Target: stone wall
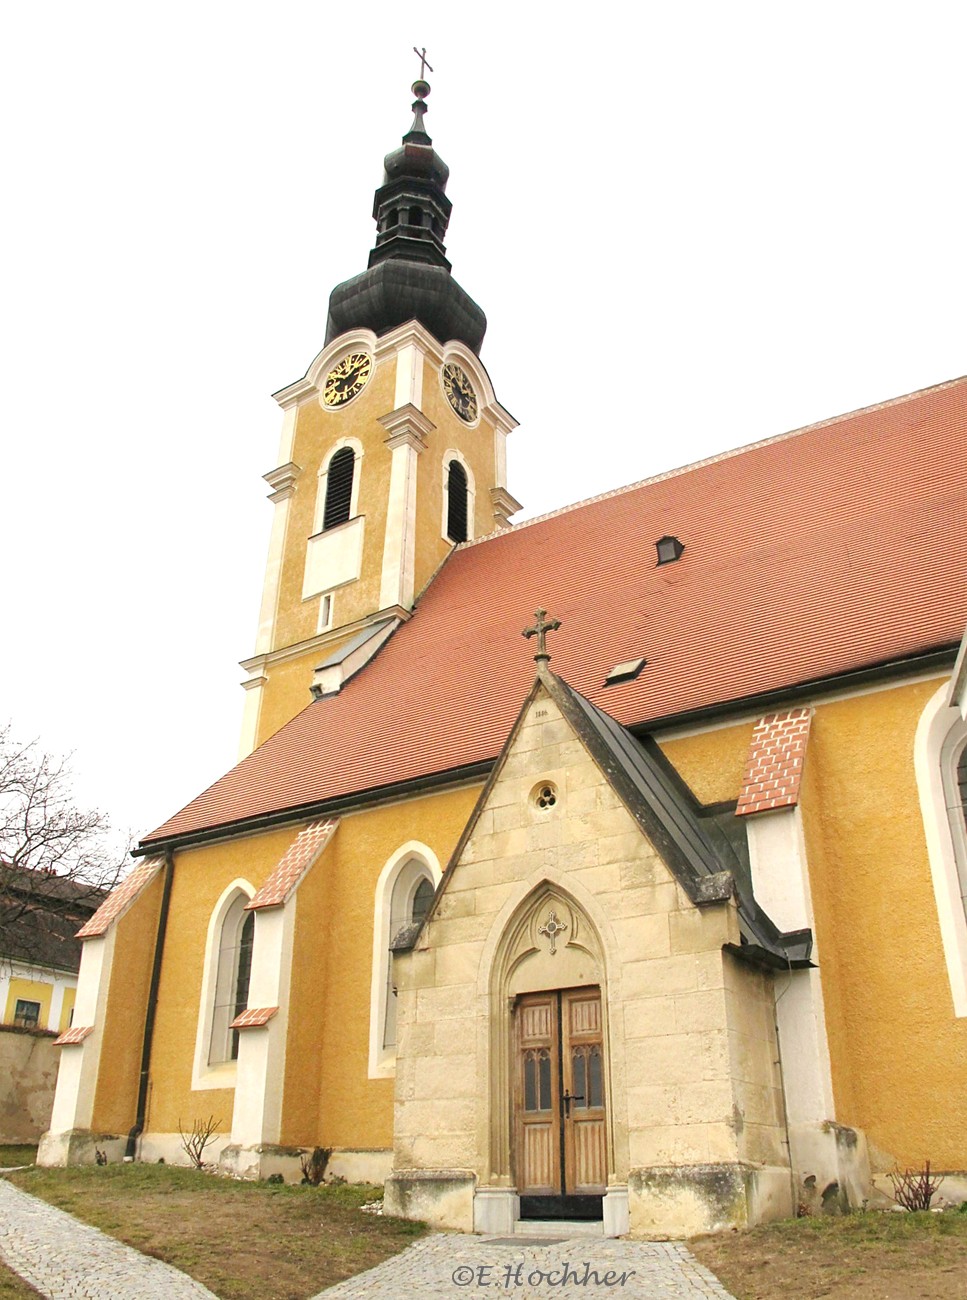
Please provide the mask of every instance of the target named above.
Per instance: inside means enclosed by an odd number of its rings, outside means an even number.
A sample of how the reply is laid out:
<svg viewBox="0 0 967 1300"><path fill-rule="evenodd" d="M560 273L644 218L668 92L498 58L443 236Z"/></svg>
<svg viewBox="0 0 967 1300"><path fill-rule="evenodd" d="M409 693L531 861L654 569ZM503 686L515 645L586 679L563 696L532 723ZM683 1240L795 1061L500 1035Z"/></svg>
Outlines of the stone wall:
<svg viewBox="0 0 967 1300"><path fill-rule="evenodd" d="M738 942L738 918L733 900L699 909L690 901L548 695L540 691L526 713L417 950L394 959L399 1014L394 1173L386 1192L394 1204L417 1194L424 1218L468 1230L468 1197L453 1195L461 1174L491 1199L515 1189L510 1100L513 1085L512 1018L515 996L531 990L600 985L607 1064L609 1194L629 1205L632 1229L682 1235L790 1212L791 1202L772 1012L771 977L754 973L722 952L724 942ZM566 926L553 954L540 929L552 909ZM441 1214L433 1213L433 1170L439 1171ZM534 791L552 787L554 802L542 805Z"/></svg>
<svg viewBox="0 0 967 1300"><path fill-rule="evenodd" d="M54 1034L18 1030L11 1027L0 1027L0 1143L36 1143L49 1125L52 1110L60 1050L53 1046Z"/></svg>

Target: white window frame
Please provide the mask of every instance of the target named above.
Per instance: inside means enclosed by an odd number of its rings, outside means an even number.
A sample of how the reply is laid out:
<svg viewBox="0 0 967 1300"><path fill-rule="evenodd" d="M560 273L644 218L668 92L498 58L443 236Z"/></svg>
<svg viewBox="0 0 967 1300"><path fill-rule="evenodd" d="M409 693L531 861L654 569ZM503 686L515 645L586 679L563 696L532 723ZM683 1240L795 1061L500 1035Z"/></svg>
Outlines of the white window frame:
<svg viewBox="0 0 967 1300"><path fill-rule="evenodd" d="M957 761L967 742L967 725L957 709L949 705L949 684L945 682L927 704L921 716L914 743L914 760L928 855L954 1011L956 1017L967 1017L967 831L956 779Z"/></svg>
<svg viewBox="0 0 967 1300"><path fill-rule="evenodd" d="M445 452L442 460L441 473L442 506L441 515L441 535L450 545L454 545L448 533L449 496L448 491L449 465L452 460L458 461L467 476L467 542L475 539L475 480L471 467L462 453L453 447Z"/></svg>
<svg viewBox="0 0 967 1300"><path fill-rule="evenodd" d="M317 477L317 488L314 509L312 535L317 535L323 531L328 480L329 466L336 453L348 446L354 453L354 461L349 520L355 519L358 514L358 501L363 455L363 444L355 437L344 437L335 442L321 462Z"/></svg>
<svg viewBox="0 0 967 1300"><path fill-rule="evenodd" d="M396 850L381 870L375 889L370 1025L369 1078L386 1078L395 1076L396 1047L384 1048L390 966L389 945L393 937L390 933L394 898L404 889L410 906L420 881L428 877L435 890L442 879L442 871L436 856L429 847L419 841L409 841Z"/></svg>
<svg viewBox="0 0 967 1300"><path fill-rule="evenodd" d="M207 931L195 1048L192 1069L192 1090L201 1090L234 1087L237 1073L237 1060L231 1060L210 1066L209 1057L217 982L218 963L224 924L233 905L240 895L252 900L256 890L245 878L236 878L224 890L217 901L210 917Z"/></svg>

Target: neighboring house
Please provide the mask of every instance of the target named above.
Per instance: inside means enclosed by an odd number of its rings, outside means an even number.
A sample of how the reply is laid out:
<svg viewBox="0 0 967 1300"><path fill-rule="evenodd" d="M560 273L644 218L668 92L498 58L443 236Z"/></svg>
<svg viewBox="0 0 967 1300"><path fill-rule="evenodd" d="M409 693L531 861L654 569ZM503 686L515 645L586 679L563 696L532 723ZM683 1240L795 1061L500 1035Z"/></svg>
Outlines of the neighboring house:
<svg viewBox="0 0 967 1300"><path fill-rule="evenodd" d="M0 1141L35 1141L48 1125L53 1101L57 1059L53 1037L71 1027L82 945L75 935L106 898L106 892L47 873L21 868L0 861Z"/></svg>
<svg viewBox="0 0 967 1300"><path fill-rule="evenodd" d="M792 1214L801 1200L860 1204L876 1169L931 1159L936 1170L967 1170L967 963L964 670L956 655L967 623L967 379L957 380L705 460L510 528L504 440L514 428L479 357L486 317L449 274L447 170L423 128L422 82L412 129L385 161L370 268L332 291L325 344L305 377L276 395L284 413L278 468L266 474L275 508L256 649L248 668L243 761L142 841L139 865L87 924L75 1022L63 1035L57 1099L40 1158L47 1165L93 1159L94 1148L178 1160L180 1127L212 1114L219 1123L214 1158L236 1175L299 1174L298 1148L328 1147L333 1175L385 1181L388 1208L444 1226L507 1233L522 1219L589 1216L610 1232L687 1233ZM554 400L587 429L587 456L596 456L595 385L626 383L628 436L640 437L646 474L649 431L636 427L634 340L609 339L606 321L544 319L522 290L522 308L574 354L575 383ZM531 432L555 458L555 402L541 391L545 425Z"/></svg>

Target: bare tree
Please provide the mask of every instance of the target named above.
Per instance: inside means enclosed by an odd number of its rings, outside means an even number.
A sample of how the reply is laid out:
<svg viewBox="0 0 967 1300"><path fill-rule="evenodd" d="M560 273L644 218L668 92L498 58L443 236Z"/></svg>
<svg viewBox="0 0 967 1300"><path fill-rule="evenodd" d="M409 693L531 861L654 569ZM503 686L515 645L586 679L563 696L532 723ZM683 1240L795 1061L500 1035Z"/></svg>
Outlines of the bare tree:
<svg viewBox="0 0 967 1300"><path fill-rule="evenodd" d="M0 960L68 969L77 968L78 946L72 937L126 871L127 855L102 811L79 809L74 800L68 763L43 752L35 741L24 745L13 739L10 724L0 727Z"/></svg>

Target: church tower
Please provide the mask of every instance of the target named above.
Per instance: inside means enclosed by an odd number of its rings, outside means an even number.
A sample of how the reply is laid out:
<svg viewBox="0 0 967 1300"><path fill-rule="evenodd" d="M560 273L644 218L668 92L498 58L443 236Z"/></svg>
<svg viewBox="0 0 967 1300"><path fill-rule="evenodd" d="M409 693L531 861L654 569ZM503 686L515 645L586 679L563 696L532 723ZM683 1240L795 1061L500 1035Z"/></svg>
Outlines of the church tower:
<svg viewBox="0 0 967 1300"><path fill-rule="evenodd" d="M284 413L278 467L265 475L275 506L255 654L241 665L249 672L241 748L243 757L300 711L312 697L335 692L411 614L416 598L455 545L509 527L509 516L521 507L506 490L506 437L517 424L498 402L479 355L486 328L485 313L453 278L444 243L452 205L446 194L449 169L434 149L424 123L430 86L422 79L413 84L413 121L400 146L385 157L383 182L375 194L376 241L366 270L331 291L325 345L303 378L274 394Z"/></svg>

